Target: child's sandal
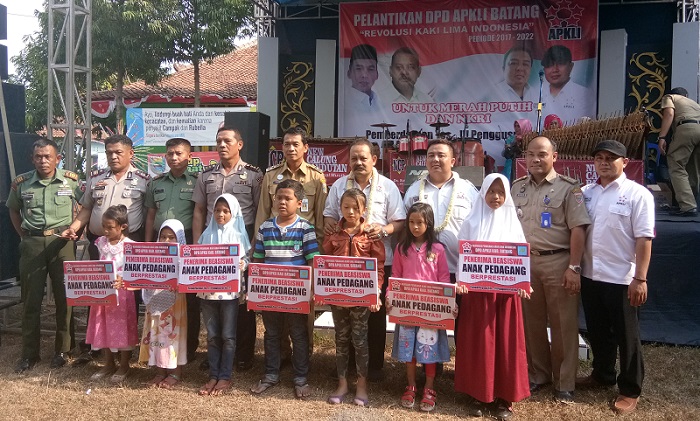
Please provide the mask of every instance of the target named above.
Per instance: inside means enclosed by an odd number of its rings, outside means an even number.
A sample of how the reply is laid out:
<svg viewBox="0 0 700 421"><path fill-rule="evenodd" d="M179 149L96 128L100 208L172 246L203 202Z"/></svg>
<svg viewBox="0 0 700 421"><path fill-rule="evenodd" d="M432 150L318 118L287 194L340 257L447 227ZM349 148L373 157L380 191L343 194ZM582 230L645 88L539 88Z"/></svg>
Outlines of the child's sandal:
<svg viewBox="0 0 700 421"><path fill-rule="evenodd" d="M401 405L406 408L414 408L416 395L417 390L415 386L406 386L405 390L401 398Z"/></svg>
<svg viewBox="0 0 700 421"><path fill-rule="evenodd" d="M437 394L434 389L424 388L423 395L420 405L420 409L425 412L430 412L434 410L436 406L436 400Z"/></svg>

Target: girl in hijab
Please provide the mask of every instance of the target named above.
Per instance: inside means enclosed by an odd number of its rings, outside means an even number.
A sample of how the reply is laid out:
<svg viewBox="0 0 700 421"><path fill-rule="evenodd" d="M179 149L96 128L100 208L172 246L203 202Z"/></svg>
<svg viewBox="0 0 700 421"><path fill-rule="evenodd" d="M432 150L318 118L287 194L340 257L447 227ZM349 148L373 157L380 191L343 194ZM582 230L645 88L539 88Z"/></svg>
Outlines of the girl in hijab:
<svg viewBox="0 0 700 421"><path fill-rule="evenodd" d="M231 380L235 348L239 293L198 293L201 303L202 316L207 329L208 341L209 381L200 389L199 394L216 396L225 394L231 387ZM216 199L213 213L209 224L199 239L199 244L240 244L242 257L240 270L241 274L247 266L246 255L250 249L250 245L239 203L232 194L223 194Z"/></svg>
<svg viewBox="0 0 700 421"><path fill-rule="evenodd" d="M460 285L457 292L464 294L461 299L455 368L455 389L476 399L470 413L480 416L487 411L495 419L505 419L512 415L512 404L529 396L529 388L525 342L520 298L529 298L529 292L519 290L517 294L468 291L465 286ZM484 180L480 193L480 199L475 204L469 217L464 223L457 237L461 240L526 243L510 192L509 180L501 174L490 174Z"/></svg>
<svg viewBox="0 0 700 421"><path fill-rule="evenodd" d="M505 147L502 155L506 158L506 161L502 174L504 174L509 180L513 178L513 162L520 154L522 150L522 140L524 134L532 131L532 126L529 120L525 119L519 119L514 122L514 132L505 142Z"/></svg>
<svg viewBox="0 0 700 421"><path fill-rule="evenodd" d="M142 294L143 300L147 310L145 318L139 358L140 362L157 367L156 376L146 384L150 386L170 389L180 382L182 374L182 366L187 363L187 318L186 295L167 289L143 289ZM158 242L186 244L184 226L179 220L170 219L163 222L160 228L158 236Z"/></svg>

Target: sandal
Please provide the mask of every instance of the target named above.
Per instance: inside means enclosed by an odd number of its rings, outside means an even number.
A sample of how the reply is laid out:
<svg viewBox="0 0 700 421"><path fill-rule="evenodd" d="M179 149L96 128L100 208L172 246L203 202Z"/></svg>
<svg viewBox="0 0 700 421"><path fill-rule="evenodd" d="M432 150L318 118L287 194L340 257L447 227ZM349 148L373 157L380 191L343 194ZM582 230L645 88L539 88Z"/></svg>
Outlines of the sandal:
<svg viewBox="0 0 700 421"><path fill-rule="evenodd" d="M258 382L259 383L252 388L251 388L250 392L254 394L258 395L263 393L270 388L275 386L279 384L279 380L275 382L270 381L265 379L263 379Z"/></svg>
<svg viewBox="0 0 700 421"><path fill-rule="evenodd" d="M161 388L168 390L171 389L181 381L180 376L174 374L170 374L167 376L162 380L158 383L158 387Z"/></svg>
<svg viewBox="0 0 700 421"><path fill-rule="evenodd" d="M152 379L142 384L146 387L159 387L159 384L167 378L167 375L161 374L160 373L155 375Z"/></svg>
<svg viewBox="0 0 700 421"><path fill-rule="evenodd" d="M357 406L366 408L369 407L369 403L368 399L366 399L360 398L356 396L353 400L353 403Z"/></svg>
<svg viewBox="0 0 700 421"><path fill-rule="evenodd" d="M345 394L337 395L332 395L328 397L327 402L328 403L332 405L336 405L341 404L343 403L347 394L348 393L343 393Z"/></svg>
<svg viewBox="0 0 700 421"><path fill-rule="evenodd" d="M224 395L229 391L230 391L232 385L230 380L220 379L219 379L215 386L210 394L212 396L220 396Z"/></svg>
<svg viewBox="0 0 700 421"><path fill-rule="evenodd" d="M210 395L217 383L217 379L211 379L199 390L198 394L201 396L206 396Z"/></svg>
<svg viewBox="0 0 700 421"><path fill-rule="evenodd" d="M423 395L420 405L420 410L426 412L430 412L434 410L436 406L436 400L437 394L435 390L427 388L424 388Z"/></svg>
<svg viewBox="0 0 700 421"><path fill-rule="evenodd" d="M406 386L405 390L401 398L401 405L406 408L413 408L415 404L416 392L417 390L415 386Z"/></svg>
<svg viewBox="0 0 700 421"><path fill-rule="evenodd" d="M310 397L312 393L312 391L308 383L306 383L302 385L295 385L294 387L295 391L295 395L297 399L304 400Z"/></svg>

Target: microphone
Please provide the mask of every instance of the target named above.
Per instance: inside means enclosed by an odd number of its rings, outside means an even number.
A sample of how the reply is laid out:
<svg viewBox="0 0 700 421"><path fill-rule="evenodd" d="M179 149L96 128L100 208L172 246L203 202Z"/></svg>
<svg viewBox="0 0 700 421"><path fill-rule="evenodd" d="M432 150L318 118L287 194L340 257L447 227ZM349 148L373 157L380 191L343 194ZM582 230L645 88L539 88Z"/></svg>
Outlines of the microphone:
<svg viewBox="0 0 700 421"><path fill-rule="evenodd" d="M544 70L542 69L540 69L539 73L539 77L541 83L543 80L544 74Z"/></svg>

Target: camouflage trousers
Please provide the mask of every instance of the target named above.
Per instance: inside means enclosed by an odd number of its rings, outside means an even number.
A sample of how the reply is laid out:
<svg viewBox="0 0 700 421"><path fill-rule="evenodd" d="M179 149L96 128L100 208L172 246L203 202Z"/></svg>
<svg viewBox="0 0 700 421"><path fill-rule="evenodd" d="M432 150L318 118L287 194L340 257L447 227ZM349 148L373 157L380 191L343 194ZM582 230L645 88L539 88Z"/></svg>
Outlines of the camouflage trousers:
<svg viewBox="0 0 700 421"><path fill-rule="evenodd" d="M331 306L335 330L337 374L341 378L346 378L348 369L350 344L351 342L355 350L355 355L356 369L359 376L367 377L369 356L368 341L367 337L368 329L368 322L370 311L368 307L347 307Z"/></svg>

